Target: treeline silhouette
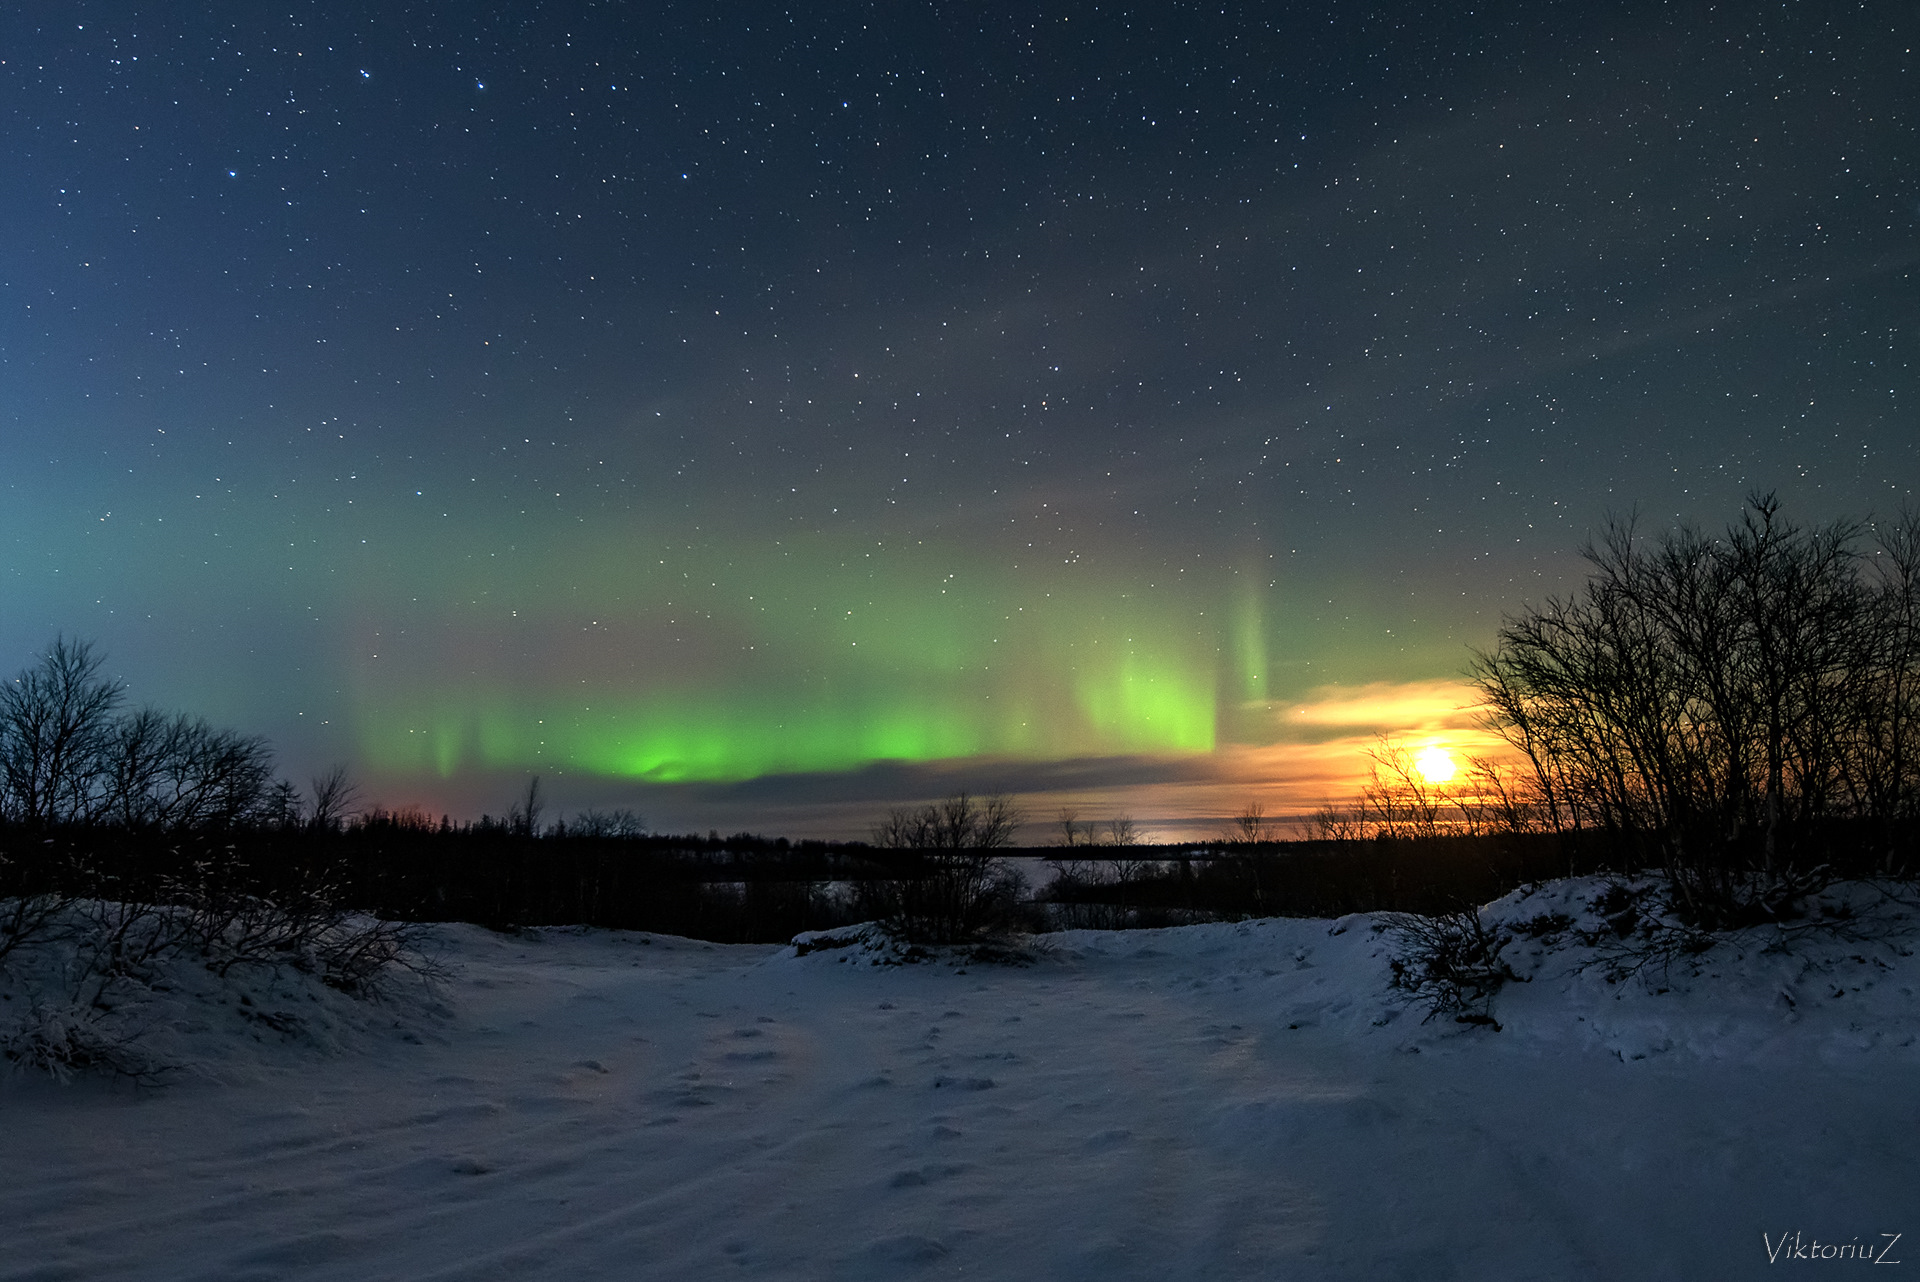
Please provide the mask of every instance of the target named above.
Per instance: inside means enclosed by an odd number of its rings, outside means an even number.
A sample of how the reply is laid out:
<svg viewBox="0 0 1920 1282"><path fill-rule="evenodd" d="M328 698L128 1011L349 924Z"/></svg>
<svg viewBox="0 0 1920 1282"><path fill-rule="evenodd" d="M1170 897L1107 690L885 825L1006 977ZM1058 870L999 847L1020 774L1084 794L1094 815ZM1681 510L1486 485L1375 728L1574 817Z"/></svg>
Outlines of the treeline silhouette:
<svg viewBox="0 0 1920 1282"><path fill-rule="evenodd" d="M1435 914L1490 901L1522 885L1613 868L1606 845L1584 834L1529 832L1286 840L1228 838L1190 846L1174 845L1053 849L1046 855L1058 872L1040 894L1037 918L1049 928L1141 928L1263 916L1339 917L1350 913L1386 911Z"/></svg>

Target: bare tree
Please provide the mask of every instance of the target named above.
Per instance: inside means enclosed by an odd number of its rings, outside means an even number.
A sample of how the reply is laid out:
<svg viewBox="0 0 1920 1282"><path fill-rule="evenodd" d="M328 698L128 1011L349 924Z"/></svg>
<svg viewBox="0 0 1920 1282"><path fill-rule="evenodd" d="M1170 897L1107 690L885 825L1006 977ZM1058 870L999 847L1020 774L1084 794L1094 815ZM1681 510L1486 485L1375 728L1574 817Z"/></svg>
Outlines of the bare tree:
<svg viewBox="0 0 1920 1282"><path fill-rule="evenodd" d="M1365 835L1364 821L1357 808L1339 805L1327 800L1304 818L1302 824L1309 838L1330 841L1357 841Z"/></svg>
<svg viewBox="0 0 1920 1282"><path fill-rule="evenodd" d="M272 754L263 738L214 728L201 719L181 716L160 720L161 729L153 744L158 750L144 773L142 790L119 798L121 811L168 828L228 826L264 817L272 781Z"/></svg>
<svg viewBox="0 0 1920 1282"><path fill-rule="evenodd" d="M589 809L576 814L567 831L576 836L608 838L630 838L646 835L645 819L630 809L597 810Z"/></svg>
<svg viewBox="0 0 1920 1282"><path fill-rule="evenodd" d="M534 837L541 835L540 820L546 806L541 795L539 775L534 775L530 779L524 799L510 808L508 815L508 827L523 836Z"/></svg>
<svg viewBox="0 0 1920 1282"><path fill-rule="evenodd" d="M1772 495L1759 495L1723 537L1710 538L1691 525L1643 539L1631 521L1614 522L1584 553L1594 570L1583 590L1505 620L1493 650L1476 656L1473 670L1491 725L1527 757L1534 774L1532 803L1552 828L1599 828L1629 860L1665 868L1684 912L1703 925L1788 911L1850 844L1838 824L1866 824L1893 842L1913 793L1911 716L1916 682L1915 571L1920 565L1911 515L1884 537L1868 573L1857 549L1861 528L1847 521L1807 530L1784 520Z"/></svg>
<svg viewBox="0 0 1920 1282"><path fill-rule="evenodd" d="M1467 788L1456 793L1453 798L1463 828L1472 834L1493 833L1511 834L1546 830L1545 808L1534 780L1513 765L1503 765L1487 757L1468 756Z"/></svg>
<svg viewBox="0 0 1920 1282"><path fill-rule="evenodd" d="M328 832L338 831L348 822L361 795L358 785L353 781L345 764L337 763L325 773L311 780L312 800L309 823L316 830Z"/></svg>
<svg viewBox="0 0 1920 1282"><path fill-rule="evenodd" d="M1011 845L1022 818L1012 799L1002 794L978 800L963 792L936 804L893 810L871 830L876 846L918 856L900 880L862 883L868 906L909 938L920 942L947 943L965 940L1005 923L1024 883L1016 869L992 853Z"/></svg>
<svg viewBox="0 0 1920 1282"><path fill-rule="evenodd" d="M944 850L992 850L1010 846L1022 818L1012 799L1000 793L979 800L964 791L943 801L916 808L896 808L872 829L874 844L883 848L927 851Z"/></svg>
<svg viewBox="0 0 1920 1282"><path fill-rule="evenodd" d="M1920 815L1920 513L1909 509L1877 535L1875 550L1864 559L1874 602L1870 623L1859 638L1871 675L1852 715L1855 728L1843 778L1849 809L1870 819L1883 871L1894 872L1902 837L1909 841Z"/></svg>
<svg viewBox="0 0 1920 1282"><path fill-rule="evenodd" d="M122 685L101 675L103 660L88 643L59 637L37 663L0 687L0 808L8 819L33 825L94 819L107 802L105 783L107 747L114 730L113 714L123 699Z"/></svg>
<svg viewBox="0 0 1920 1282"><path fill-rule="evenodd" d="M153 796L164 771L180 749L178 720L147 706L116 723L106 745L109 799L106 817L122 825L135 826L153 822Z"/></svg>
<svg viewBox="0 0 1920 1282"><path fill-rule="evenodd" d="M1370 760L1370 781L1363 789L1360 801L1362 821L1376 836L1389 837L1426 838L1439 835L1448 828L1443 818L1450 804L1447 789L1426 779L1412 752L1389 736L1381 735L1367 754Z"/></svg>
<svg viewBox="0 0 1920 1282"><path fill-rule="evenodd" d="M265 817L271 826L284 830L297 830L303 826L306 818L304 800L297 786L290 781L282 779L274 783L268 794L265 809Z"/></svg>

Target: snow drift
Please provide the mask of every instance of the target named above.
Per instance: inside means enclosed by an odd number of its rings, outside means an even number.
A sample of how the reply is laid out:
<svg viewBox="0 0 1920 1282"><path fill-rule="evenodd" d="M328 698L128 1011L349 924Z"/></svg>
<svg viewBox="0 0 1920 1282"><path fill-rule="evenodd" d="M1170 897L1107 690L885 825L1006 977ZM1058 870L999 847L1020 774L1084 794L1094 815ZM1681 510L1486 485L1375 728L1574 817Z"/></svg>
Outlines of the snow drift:
<svg viewBox="0 0 1920 1282"><path fill-rule="evenodd" d="M1875 1244L1912 1229L1920 1020L1908 910L1856 886L1831 903L1839 928L1748 933L1639 964L1621 948L1659 914L1652 900L1583 880L1517 892L1481 913L1510 975L1492 999L1500 1030L1428 1013L1392 982L1398 936L1374 916L1045 935L1001 953L914 952L874 928L818 933L794 947L730 946L612 931L434 929L451 978L365 1003L290 971L223 980L178 958L135 1006L150 1052L183 1068L164 1087L16 1074L0 1085L9 1178L0 1182L0 1278L1317 1278L1748 1277L1797 1263L1767 1253L1781 1241ZM34 976L13 967L0 1017L15 1020Z"/></svg>

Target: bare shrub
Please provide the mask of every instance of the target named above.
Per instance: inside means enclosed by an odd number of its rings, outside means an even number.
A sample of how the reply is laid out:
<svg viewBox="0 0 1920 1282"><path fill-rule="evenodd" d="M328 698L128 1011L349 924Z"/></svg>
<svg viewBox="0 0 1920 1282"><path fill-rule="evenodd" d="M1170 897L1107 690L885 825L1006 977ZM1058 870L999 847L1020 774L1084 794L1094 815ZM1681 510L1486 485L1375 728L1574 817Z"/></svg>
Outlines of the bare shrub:
<svg viewBox="0 0 1920 1282"><path fill-rule="evenodd" d="M77 900L75 919L66 941L76 949L73 977L76 998L89 987L88 1001L97 1002L109 986L123 978L143 982L152 979L156 963L180 947L176 916L168 906L141 898Z"/></svg>
<svg viewBox="0 0 1920 1282"><path fill-rule="evenodd" d="M1231 825L1223 836L1223 841L1236 844L1255 845L1268 841L1268 821L1263 803L1251 800L1233 819Z"/></svg>
<svg viewBox="0 0 1920 1282"><path fill-rule="evenodd" d="M390 985L403 973L427 981L445 980L449 972L442 960L425 951L425 931L419 924L356 916L338 920L333 928L315 942L310 955L324 984L352 995L367 998L379 998L387 993Z"/></svg>
<svg viewBox="0 0 1920 1282"><path fill-rule="evenodd" d="M13 951L47 939L58 931L73 902L73 894L65 888L49 886L47 878L24 866L22 860L0 853L0 964Z"/></svg>
<svg viewBox="0 0 1920 1282"><path fill-rule="evenodd" d="M1303 839L1329 841L1356 841L1366 836L1364 821L1357 807L1343 806L1327 800L1297 822L1297 827Z"/></svg>
<svg viewBox="0 0 1920 1282"><path fill-rule="evenodd" d="M1396 939L1400 952L1390 961L1391 986L1428 1011L1423 1023L1447 1014L1459 1022L1488 1025L1498 1031L1500 1027L1491 1014L1493 999L1504 984L1520 979L1500 955L1509 939L1504 933L1488 928L1477 911L1464 909L1439 914L1387 913L1380 915L1381 927Z"/></svg>
<svg viewBox="0 0 1920 1282"><path fill-rule="evenodd" d="M140 1046L142 1028L129 1023L126 1014L156 978L156 964L168 947L164 917L151 905L67 899L37 938L25 942L8 961L28 976L8 1010L12 1018L0 1028L0 1054L19 1069L44 1072L64 1081L81 1072L100 1072L147 1081L161 1077L166 1067Z"/></svg>
<svg viewBox="0 0 1920 1282"><path fill-rule="evenodd" d="M1550 827L1544 800L1533 777L1522 768L1502 764L1485 757L1469 756L1465 787L1453 798L1462 831L1470 835L1496 834L1509 835L1547 831Z"/></svg>
<svg viewBox="0 0 1920 1282"><path fill-rule="evenodd" d="M903 937L915 943L959 943L1011 925L1026 882L1019 871L993 853L1010 845L1021 820L1010 798L1001 795L978 800L963 792L937 804L891 811L873 830L874 844L886 850L905 852L913 856L897 879L862 882L857 891L859 906L882 920Z"/></svg>
<svg viewBox="0 0 1920 1282"><path fill-rule="evenodd" d="M1050 885L1056 899L1064 895L1070 898L1095 889L1111 885L1115 880L1114 865L1104 860L1054 856L1047 860L1055 872Z"/></svg>
<svg viewBox="0 0 1920 1282"><path fill-rule="evenodd" d="M193 954L210 972L223 977L240 968L271 970L285 965L317 976L330 986L364 996L377 995L390 975L401 971L437 978L440 968L421 952L422 927L377 919L344 907L338 886L330 878L311 872L283 877L269 890L259 888L242 868L202 863L189 878L173 879L165 886L160 948Z"/></svg>
<svg viewBox="0 0 1920 1282"><path fill-rule="evenodd" d="M52 1000L37 996L30 998L24 1017L0 1029L0 1056L21 1070L44 1073L64 1082L82 1073L102 1073L148 1083L159 1080L168 1069L139 1046L138 1037L111 1021L109 1011L96 1004Z"/></svg>
<svg viewBox="0 0 1920 1282"><path fill-rule="evenodd" d="M445 978L445 968L423 948L425 927L376 919L339 908L321 884L270 897L252 892L201 869L196 880L170 882L155 900L66 899L55 908L42 908L38 934L20 939L8 958L23 977L23 1001L0 1031L0 1054L21 1068L43 1071L64 1079L79 1071L101 1071L148 1081L168 1069L142 1046L142 1028L125 1018L163 984L171 966L195 963L225 981L241 968L264 972L288 969L311 975L329 986L362 998L380 998L402 973L429 980Z"/></svg>

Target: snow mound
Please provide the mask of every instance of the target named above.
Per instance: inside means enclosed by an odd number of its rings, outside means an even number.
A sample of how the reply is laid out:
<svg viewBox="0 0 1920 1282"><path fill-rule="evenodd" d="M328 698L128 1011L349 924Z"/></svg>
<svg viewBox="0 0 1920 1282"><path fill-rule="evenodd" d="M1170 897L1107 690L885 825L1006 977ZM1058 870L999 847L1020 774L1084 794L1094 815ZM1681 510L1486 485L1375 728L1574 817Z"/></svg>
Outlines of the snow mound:
<svg viewBox="0 0 1920 1282"><path fill-rule="evenodd" d="M931 950L911 944L881 922L871 921L838 928L803 932L793 937L790 945L794 959L816 954L831 954L833 961L840 964L897 965L932 959L935 955Z"/></svg>
<svg viewBox="0 0 1920 1282"><path fill-rule="evenodd" d="M1499 1017L1516 1039L1550 1048L1572 1043L1631 1060L1677 1053L1716 1059L1762 1060L1782 1054L1832 1059L1881 1049L1913 1056L1920 1047L1920 1003L1916 1003L1914 949L1920 911L1880 887L1859 883L1839 884L1812 902L1802 919L1713 934L1689 931L1677 920L1659 880L1589 877L1524 888L1482 909L1481 918L1505 938L1500 956L1521 982L1507 984L1495 1001Z"/></svg>
<svg viewBox="0 0 1920 1282"><path fill-rule="evenodd" d="M419 1043L449 1014L427 980L402 971L376 994L351 994L326 983L321 973L291 957L269 964L250 962L222 967L214 960L173 946L134 956L100 938L96 920L89 919L10 951L0 961L0 1054L18 1070L41 1070L63 1080L79 1072L98 1072L154 1084L189 1075L230 1082L245 1081L294 1057L333 1056L389 1037ZM81 904L74 915L95 914L98 905Z"/></svg>

